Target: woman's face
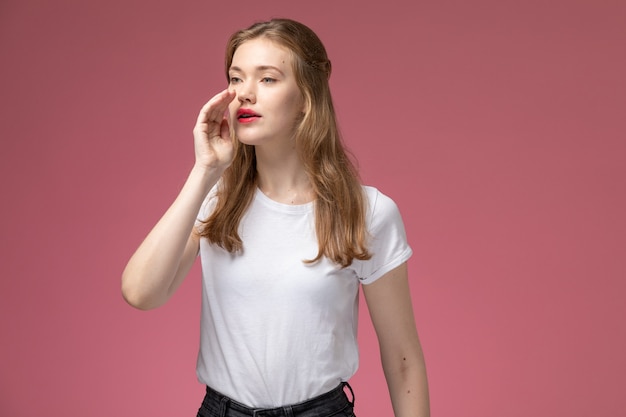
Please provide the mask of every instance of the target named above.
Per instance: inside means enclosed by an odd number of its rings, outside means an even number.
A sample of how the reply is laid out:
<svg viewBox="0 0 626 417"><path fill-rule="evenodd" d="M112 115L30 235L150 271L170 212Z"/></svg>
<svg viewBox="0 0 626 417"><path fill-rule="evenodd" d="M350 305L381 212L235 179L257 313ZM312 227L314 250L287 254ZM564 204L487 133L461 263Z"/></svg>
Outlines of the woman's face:
<svg viewBox="0 0 626 417"><path fill-rule="evenodd" d="M251 145L261 145L269 143L291 143L297 122L301 119L304 109L304 100L298 87L292 67L292 57L288 50L266 38L257 38L243 43L235 51L229 73L229 88L238 94L229 107L230 122L240 142Z"/></svg>

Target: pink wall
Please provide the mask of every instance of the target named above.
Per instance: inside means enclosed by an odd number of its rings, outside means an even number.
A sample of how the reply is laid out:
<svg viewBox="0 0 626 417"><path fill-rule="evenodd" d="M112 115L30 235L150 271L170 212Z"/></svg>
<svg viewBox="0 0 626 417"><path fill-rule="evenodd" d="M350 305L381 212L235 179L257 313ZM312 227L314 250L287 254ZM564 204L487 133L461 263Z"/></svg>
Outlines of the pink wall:
<svg viewBox="0 0 626 417"><path fill-rule="evenodd" d="M2 215L0 221L0 416L193 416L204 392L194 374L200 296L198 267L167 306L145 314L125 305L119 291L120 272L134 249L175 196L193 161L191 130L200 105L224 86L222 64L225 39L235 29L272 16L289 16L309 24L324 39L334 64L332 83L343 132L361 164L364 180L391 195L401 207L415 255L410 264L415 311L429 369L433 416L617 416L626 409L626 332L624 326L626 284L626 112L625 5L624 1L452 1L316 2L100 1L47 1L3 0L0 6L0 183ZM359 417L391 415L375 341L365 308L361 320L362 366L354 380Z"/></svg>

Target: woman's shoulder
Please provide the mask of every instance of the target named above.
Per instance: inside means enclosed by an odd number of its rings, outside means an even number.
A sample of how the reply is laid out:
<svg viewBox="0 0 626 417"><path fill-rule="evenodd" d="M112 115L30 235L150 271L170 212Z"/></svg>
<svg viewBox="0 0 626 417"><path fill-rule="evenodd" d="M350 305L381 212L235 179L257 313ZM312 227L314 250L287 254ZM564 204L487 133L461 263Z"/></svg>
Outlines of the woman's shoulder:
<svg viewBox="0 0 626 417"><path fill-rule="evenodd" d="M408 243L403 221L398 207L392 198L385 194L375 187L369 186L362 186L366 199L367 209L366 222L369 235L368 250L373 256L368 260L355 260L352 267L363 284L368 284L374 281L392 269L409 259L412 253L411 249Z"/></svg>
<svg viewBox="0 0 626 417"><path fill-rule="evenodd" d="M390 197L377 188L373 186L366 185L362 185L362 188L371 211L376 211L379 209L391 209L397 206L394 200Z"/></svg>
<svg viewBox="0 0 626 417"><path fill-rule="evenodd" d="M390 197L382 192L376 187L366 185L362 185L363 190L366 197L368 222L370 225L374 225L391 221L396 221L400 219L400 215L398 207L394 200Z"/></svg>
<svg viewBox="0 0 626 417"><path fill-rule="evenodd" d="M217 202L217 194L218 190L221 180L219 180L211 189L205 197L200 209L198 216L198 220L206 220L211 214L214 210Z"/></svg>

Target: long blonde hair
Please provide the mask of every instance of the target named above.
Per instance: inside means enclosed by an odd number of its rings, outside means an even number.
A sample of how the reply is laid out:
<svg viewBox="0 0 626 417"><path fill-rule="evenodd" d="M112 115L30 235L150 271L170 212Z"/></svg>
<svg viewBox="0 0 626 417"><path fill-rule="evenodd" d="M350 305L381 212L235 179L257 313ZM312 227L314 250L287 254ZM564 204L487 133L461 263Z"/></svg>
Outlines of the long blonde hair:
<svg viewBox="0 0 626 417"><path fill-rule="evenodd" d="M354 259L365 260L371 257L367 249L367 233L365 221L366 203L356 167L349 158L340 137L328 81L331 73L331 63L322 42L310 28L298 22L288 19L273 19L265 22L260 22L233 34L227 44L225 65L227 78L235 51L243 43L252 39L264 37L288 49L291 53L296 80L305 101L307 110L296 128L295 136L296 146L316 196L314 205L316 233L319 247L317 256L305 263L315 263L324 256L343 267L349 266ZM204 223L199 235L232 253L243 250L243 244L238 232L238 226L253 198L257 185L256 159L254 146L243 144L235 140L234 160L223 174L216 196L217 200L214 211Z"/></svg>

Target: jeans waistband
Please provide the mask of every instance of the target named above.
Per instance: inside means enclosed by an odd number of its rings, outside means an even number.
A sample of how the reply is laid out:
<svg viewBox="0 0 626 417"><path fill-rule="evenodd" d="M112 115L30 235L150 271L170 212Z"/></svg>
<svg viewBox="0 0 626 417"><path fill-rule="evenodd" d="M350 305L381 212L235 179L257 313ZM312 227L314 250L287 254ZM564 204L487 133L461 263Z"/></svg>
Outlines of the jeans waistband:
<svg viewBox="0 0 626 417"><path fill-rule="evenodd" d="M338 412L354 405L354 393L348 382L342 382L335 389L306 401L300 403L273 408L250 408L222 394L207 386L203 406L207 408L216 411L219 416L224 417L230 416L237 417L241 416L264 417L304 417L326 415L332 415ZM350 401L344 390L345 386L349 389L352 398Z"/></svg>

